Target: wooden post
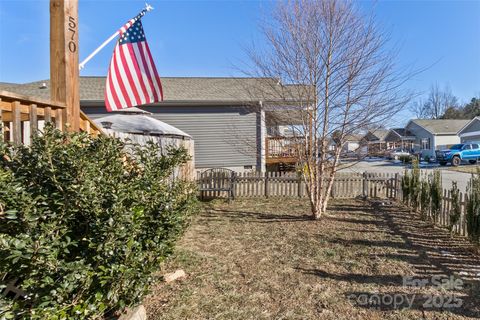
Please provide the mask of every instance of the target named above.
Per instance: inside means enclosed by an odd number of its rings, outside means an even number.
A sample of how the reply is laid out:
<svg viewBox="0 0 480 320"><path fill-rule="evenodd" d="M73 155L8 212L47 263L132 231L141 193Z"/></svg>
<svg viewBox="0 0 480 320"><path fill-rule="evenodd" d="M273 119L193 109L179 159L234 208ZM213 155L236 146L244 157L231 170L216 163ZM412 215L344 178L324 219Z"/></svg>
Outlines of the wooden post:
<svg viewBox="0 0 480 320"><path fill-rule="evenodd" d="M300 199L303 195L302 184L302 177L300 176L298 176L297 189L298 196Z"/></svg>
<svg viewBox="0 0 480 320"><path fill-rule="evenodd" d="M30 135L32 136L37 134L38 126L37 106L36 104L31 104L30 107L29 112L30 130Z"/></svg>
<svg viewBox="0 0 480 320"><path fill-rule="evenodd" d="M265 172L264 190L264 194L267 199L269 196L268 190L269 186L268 188L269 174L270 174L269 172Z"/></svg>
<svg viewBox="0 0 480 320"><path fill-rule="evenodd" d="M367 180L367 176L366 172L363 173L362 186L362 193L363 197L367 198L369 195L368 196L367 182L368 184Z"/></svg>
<svg viewBox="0 0 480 320"><path fill-rule="evenodd" d="M20 102L15 100L12 104L12 132L13 130L12 140L14 144L21 144L22 142L21 120L21 115Z"/></svg>
<svg viewBox="0 0 480 320"><path fill-rule="evenodd" d="M237 181L236 177L236 173L234 172L232 172L231 179L231 187L230 194L229 198L232 200L235 199L235 193L236 181Z"/></svg>
<svg viewBox="0 0 480 320"><path fill-rule="evenodd" d="M399 174L397 173L395 173L394 184L393 197L395 200L399 200L398 197L399 178Z"/></svg>
<svg viewBox="0 0 480 320"><path fill-rule="evenodd" d="M62 117L64 122L69 124L69 130L75 131L79 130L80 111L79 88L78 33L78 0L50 0L50 73L51 99L66 105L65 113Z"/></svg>
<svg viewBox="0 0 480 320"><path fill-rule="evenodd" d="M52 113L51 107L45 107L44 110L44 122L47 123L51 122L51 111Z"/></svg>

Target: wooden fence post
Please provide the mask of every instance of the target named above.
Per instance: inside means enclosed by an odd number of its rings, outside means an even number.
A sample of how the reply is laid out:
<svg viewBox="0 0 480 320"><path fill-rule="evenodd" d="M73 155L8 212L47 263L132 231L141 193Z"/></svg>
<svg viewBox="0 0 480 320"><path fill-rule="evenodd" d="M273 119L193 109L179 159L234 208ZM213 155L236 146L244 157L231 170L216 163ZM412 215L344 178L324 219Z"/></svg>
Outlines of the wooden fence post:
<svg viewBox="0 0 480 320"><path fill-rule="evenodd" d="M302 196L302 178L301 176L297 176L297 194L300 199Z"/></svg>
<svg viewBox="0 0 480 320"><path fill-rule="evenodd" d="M12 130L13 132L12 136L12 140L14 144L21 144L22 142L21 117L20 102L16 101L15 100L12 104Z"/></svg>
<svg viewBox="0 0 480 320"><path fill-rule="evenodd" d="M463 194L464 193L460 192L459 197L460 215L458 223L456 227L456 229L457 233L461 234L463 233L463 229L464 211L464 204L465 206Z"/></svg>
<svg viewBox="0 0 480 320"><path fill-rule="evenodd" d="M30 107L29 112L30 130L30 135L32 136L37 134L38 126L37 107L37 105L35 104L31 104Z"/></svg>
<svg viewBox="0 0 480 320"><path fill-rule="evenodd" d="M232 200L235 199L235 195L236 183L237 179L236 178L236 172L232 172L231 185L232 183L231 190L231 198Z"/></svg>
<svg viewBox="0 0 480 320"><path fill-rule="evenodd" d="M267 199L269 196L268 189L269 185L268 187L269 175L270 173L269 172L265 172L264 189L264 194Z"/></svg>
<svg viewBox="0 0 480 320"><path fill-rule="evenodd" d="M368 188L367 181L367 176L366 172L363 172L362 177L362 191L363 197L367 198L368 196L368 191L367 186Z"/></svg>

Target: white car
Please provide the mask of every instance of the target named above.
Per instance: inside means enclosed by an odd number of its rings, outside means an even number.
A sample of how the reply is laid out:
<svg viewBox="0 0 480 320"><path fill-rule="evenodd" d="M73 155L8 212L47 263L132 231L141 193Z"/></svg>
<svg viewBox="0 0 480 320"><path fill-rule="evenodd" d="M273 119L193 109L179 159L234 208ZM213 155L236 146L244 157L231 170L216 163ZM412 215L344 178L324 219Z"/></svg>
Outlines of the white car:
<svg viewBox="0 0 480 320"><path fill-rule="evenodd" d="M411 156L411 153L405 149L399 148L395 149L394 149L387 153L387 158L389 159L398 160L400 157L405 156Z"/></svg>

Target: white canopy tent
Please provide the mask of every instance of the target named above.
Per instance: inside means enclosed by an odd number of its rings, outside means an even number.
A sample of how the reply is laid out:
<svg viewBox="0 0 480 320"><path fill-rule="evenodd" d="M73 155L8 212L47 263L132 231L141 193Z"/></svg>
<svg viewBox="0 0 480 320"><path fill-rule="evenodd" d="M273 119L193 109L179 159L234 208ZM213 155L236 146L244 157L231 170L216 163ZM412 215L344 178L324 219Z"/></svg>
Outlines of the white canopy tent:
<svg viewBox="0 0 480 320"><path fill-rule="evenodd" d="M115 112L110 115L93 120L102 128L105 133L123 140L130 140L131 142L143 145L149 141L153 141L160 146L162 153L166 151L168 147L184 147L190 155L191 159L184 167L180 168L176 175L189 179L194 179L194 142L191 136L179 129L148 115L151 114L138 108L130 108L124 110Z"/></svg>

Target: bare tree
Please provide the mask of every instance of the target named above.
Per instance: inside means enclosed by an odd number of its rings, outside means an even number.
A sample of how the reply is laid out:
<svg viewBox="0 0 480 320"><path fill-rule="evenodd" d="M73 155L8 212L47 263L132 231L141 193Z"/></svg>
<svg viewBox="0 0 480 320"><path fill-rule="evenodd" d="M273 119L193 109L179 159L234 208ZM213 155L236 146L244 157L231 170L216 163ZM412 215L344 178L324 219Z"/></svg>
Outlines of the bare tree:
<svg viewBox="0 0 480 320"><path fill-rule="evenodd" d="M417 119L424 119L429 118L429 114L428 109L426 106L426 102L425 100L420 98L419 100L413 101L409 108L412 113L413 111L413 113Z"/></svg>
<svg viewBox="0 0 480 320"><path fill-rule="evenodd" d="M453 95L449 86L447 84L442 90L440 86L436 83L431 86L426 100L421 99L413 102L411 106L411 110L415 113L416 117L422 119L440 119L445 113L449 108L458 108L458 99Z"/></svg>
<svg viewBox="0 0 480 320"><path fill-rule="evenodd" d="M335 176L339 168L340 153L349 135L365 128L386 123L395 114L406 105L411 96L400 89L409 76L398 74L394 65L394 54L386 49L387 38L374 21L374 17L362 14L353 2L341 0L309 1L298 0L278 4L271 17L261 28L268 44L264 50L250 49L249 54L255 71L248 74L259 77L277 79L267 88L256 88L256 96L261 89L267 102L271 96L282 97L282 102L262 107L279 117L279 122L290 124L290 132L297 138L299 153L299 169L306 183L313 218L318 219L326 212ZM329 147L334 132L336 148L332 151Z"/></svg>

